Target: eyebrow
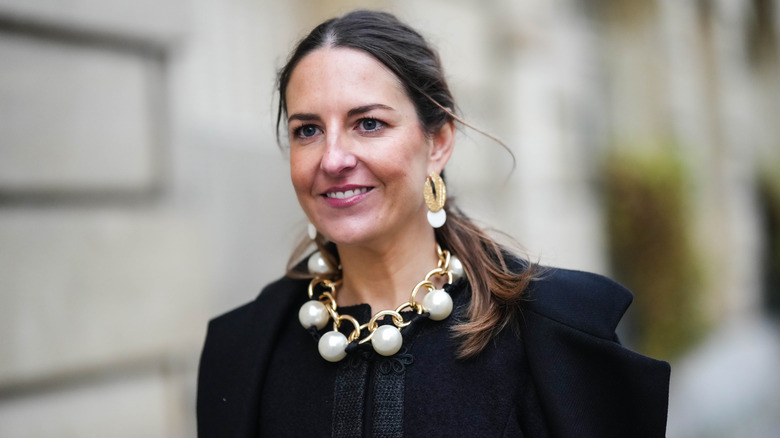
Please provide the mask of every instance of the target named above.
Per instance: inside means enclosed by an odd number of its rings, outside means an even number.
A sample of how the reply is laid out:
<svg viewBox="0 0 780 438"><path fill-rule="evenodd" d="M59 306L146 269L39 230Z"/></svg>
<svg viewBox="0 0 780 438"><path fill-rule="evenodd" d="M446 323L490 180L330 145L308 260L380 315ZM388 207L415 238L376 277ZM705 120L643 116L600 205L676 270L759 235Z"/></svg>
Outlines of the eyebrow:
<svg viewBox="0 0 780 438"><path fill-rule="evenodd" d="M357 107L350 109L347 113L347 117L351 118L358 115L364 114L373 110L381 109L386 110L395 111L395 109L383 104L377 103L375 104L370 104ZM319 115L311 113L295 113L288 117L288 123L293 120L297 120L305 122L310 121L322 121Z"/></svg>
<svg viewBox="0 0 780 438"><path fill-rule="evenodd" d="M375 104L371 104L357 107L352 109L348 111L347 116L351 118L357 115L364 114L373 110L378 109L382 109L386 110L395 111L392 107L382 104L377 103Z"/></svg>
<svg viewBox="0 0 780 438"><path fill-rule="evenodd" d="M288 119L288 123L291 121L296 120L305 121L303 122L310 121L319 121L321 120L319 116L315 114L307 113L298 113L291 115Z"/></svg>

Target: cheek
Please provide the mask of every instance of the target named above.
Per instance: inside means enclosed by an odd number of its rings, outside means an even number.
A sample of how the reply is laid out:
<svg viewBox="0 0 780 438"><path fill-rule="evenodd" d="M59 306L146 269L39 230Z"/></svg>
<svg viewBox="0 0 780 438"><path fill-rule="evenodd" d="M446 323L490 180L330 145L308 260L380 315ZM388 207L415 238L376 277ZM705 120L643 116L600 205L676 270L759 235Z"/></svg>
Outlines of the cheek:
<svg viewBox="0 0 780 438"><path fill-rule="evenodd" d="M419 157L406 155L401 159L392 160L393 166L384 166L376 171L381 174L383 179L389 183L390 188L396 196L401 196L405 199L412 197L416 198L418 191L421 199L425 178L425 164L420 161Z"/></svg>
<svg viewBox="0 0 780 438"><path fill-rule="evenodd" d="M413 146L406 151L406 155L405 162L406 162L405 171L408 175L409 178L413 178L415 181L419 181L420 188L423 187L429 164L429 156L430 146L426 138L419 136L414 138Z"/></svg>
<svg viewBox="0 0 780 438"><path fill-rule="evenodd" d="M312 183L314 173L311 167L311 160L307 160L307 154L291 152L290 159L290 171L291 181L296 192L299 193L308 193Z"/></svg>

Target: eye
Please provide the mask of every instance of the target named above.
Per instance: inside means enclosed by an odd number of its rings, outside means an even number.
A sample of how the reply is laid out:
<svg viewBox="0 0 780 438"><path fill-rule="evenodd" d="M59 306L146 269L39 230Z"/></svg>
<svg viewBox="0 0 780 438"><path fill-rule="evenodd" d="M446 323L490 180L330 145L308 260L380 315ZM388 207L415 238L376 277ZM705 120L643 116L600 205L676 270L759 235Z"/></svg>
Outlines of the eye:
<svg viewBox="0 0 780 438"><path fill-rule="evenodd" d="M309 124L296 128L293 132L296 137L303 138L309 138L314 136L320 133L320 129L316 125Z"/></svg>
<svg viewBox="0 0 780 438"><path fill-rule="evenodd" d="M370 118L364 118L359 121L358 125L360 130L370 132L379 130L383 127L384 123L376 119Z"/></svg>

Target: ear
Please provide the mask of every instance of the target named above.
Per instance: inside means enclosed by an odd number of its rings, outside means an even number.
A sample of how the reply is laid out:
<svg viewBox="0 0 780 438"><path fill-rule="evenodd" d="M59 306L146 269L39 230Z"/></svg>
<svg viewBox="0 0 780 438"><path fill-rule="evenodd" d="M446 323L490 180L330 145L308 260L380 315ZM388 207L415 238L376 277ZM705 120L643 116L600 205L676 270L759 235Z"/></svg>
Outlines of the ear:
<svg viewBox="0 0 780 438"><path fill-rule="evenodd" d="M455 134L455 126L453 121L447 121L432 137L432 146L429 157L428 174L432 173L440 174L444 168L452 154L454 148Z"/></svg>

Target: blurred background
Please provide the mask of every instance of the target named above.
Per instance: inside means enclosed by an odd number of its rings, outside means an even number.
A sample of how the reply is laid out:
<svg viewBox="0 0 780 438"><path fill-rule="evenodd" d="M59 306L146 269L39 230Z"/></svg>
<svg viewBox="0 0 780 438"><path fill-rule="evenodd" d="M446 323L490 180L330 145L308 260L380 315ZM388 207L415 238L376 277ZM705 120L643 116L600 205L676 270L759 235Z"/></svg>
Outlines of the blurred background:
<svg viewBox="0 0 780 438"><path fill-rule="evenodd" d="M668 435L672 437L780 437L780 105L780 2L776 0L402 0L391 1L235 0L0 0L0 437L193 437L197 362L208 319L254 298L263 285L281 275L294 243L305 233L305 222L290 185L286 157L274 142L274 76L296 41L321 20L361 6L392 11L424 33L440 51L463 118L505 140L518 160L513 173L510 154L477 132L463 127L449 171L450 192L479 223L508 233L544 264L599 272L618 279L635 291L636 299L619 332L633 349L673 363Z"/></svg>

